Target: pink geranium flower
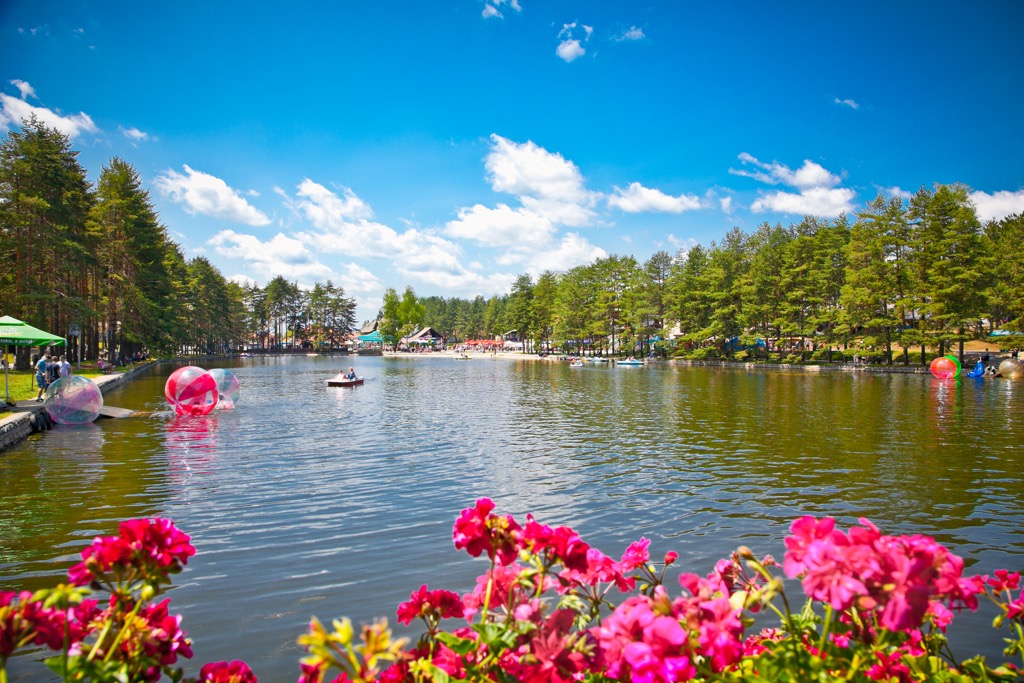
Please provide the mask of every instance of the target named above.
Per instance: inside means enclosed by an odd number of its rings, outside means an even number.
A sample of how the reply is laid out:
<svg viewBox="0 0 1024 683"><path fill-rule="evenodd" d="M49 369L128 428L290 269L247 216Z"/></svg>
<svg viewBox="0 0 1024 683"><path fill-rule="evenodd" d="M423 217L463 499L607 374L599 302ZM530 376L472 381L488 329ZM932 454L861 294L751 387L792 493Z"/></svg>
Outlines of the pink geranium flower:
<svg viewBox="0 0 1024 683"><path fill-rule="evenodd" d="M649 562L650 557L648 549L651 541L644 537L643 537L629 545L623 554L620 563L623 571L629 572L644 566Z"/></svg>
<svg viewBox="0 0 1024 683"><path fill-rule="evenodd" d="M486 553L489 558L498 560L503 565L511 564L518 555L518 534L521 529L518 523L510 516L491 515L495 505L490 499L482 498L477 501L475 508L464 509L454 524L453 538L456 549L465 549L474 558Z"/></svg>
<svg viewBox="0 0 1024 683"><path fill-rule="evenodd" d="M532 516L528 516L527 522L519 535L522 547L538 554L546 554L551 563L557 562L562 564L564 568L579 571L585 571L587 566L587 553L589 547L572 528L564 526L555 528L536 522Z"/></svg>
<svg viewBox="0 0 1024 683"><path fill-rule="evenodd" d="M445 590L428 591L425 583L416 591L410 595L410 600L400 604L397 609L397 618L400 623L408 625L416 618L424 618L430 623L436 624L440 619L464 616L464 605L458 594Z"/></svg>
<svg viewBox="0 0 1024 683"><path fill-rule="evenodd" d="M69 568L69 580L73 585L84 586L110 572L117 574L131 570L145 574L154 574L156 578L180 571L196 550L190 543L190 537L178 530L169 519L156 518L123 521L118 527L119 536L98 537L80 553L83 561Z"/></svg>
<svg viewBox="0 0 1024 683"><path fill-rule="evenodd" d="M205 664L200 671L199 683L257 683L257 678L245 661L233 660L229 662L225 661Z"/></svg>

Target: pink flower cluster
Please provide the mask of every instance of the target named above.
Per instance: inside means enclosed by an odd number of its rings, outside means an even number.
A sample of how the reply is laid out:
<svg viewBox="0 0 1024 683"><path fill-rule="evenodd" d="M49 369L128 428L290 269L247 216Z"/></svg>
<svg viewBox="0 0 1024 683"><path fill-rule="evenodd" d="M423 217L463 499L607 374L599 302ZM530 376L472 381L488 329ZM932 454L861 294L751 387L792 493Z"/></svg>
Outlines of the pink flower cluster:
<svg viewBox="0 0 1024 683"><path fill-rule="evenodd" d="M877 616L880 626L893 631L909 631L921 625L927 612L944 607L977 609L977 595L985 592L983 577L963 577L964 561L927 536L918 535L894 537L882 534L873 524L864 519L847 534L835 529L835 519L806 516L793 522L790 536L785 539L786 551L783 568L787 576L800 578L807 596L829 604L839 611L852 609Z"/></svg>
<svg viewBox="0 0 1024 683"><path fill-rule="evenodd" d="M444 618L462 617L464 613L464 605L458 594L444 590L428 591L425 583L419 590L411 594L410 600L399 605L397 611L397 618L400 623L407 625L417 618L423 618L434 624Z"/></svg>
<svg viewBox="0 0 1024 683"><path fill-rule="evenodd" d="M477 590L463 598L466 616L472 617L482 607L485 590L491 590L492 604L500 605L519 622L532 623L532 638L521 638L510 661L503 660L503 671L519 671L518 680L578 680L583 672L606 672L610 677L646 683L687 680L697 675L696 662L700 660L716 672L733 665L743 653L741 610L731 606L729 597L732 586L716 572L705 579L686 574L681 581L690 594L670 601L663 587L658 587L652 596L633 596L622 603L599 626L573 633L571 614L562 609L547 617L537 596L552 586L559 592L588 596L599 604L604 593L599 586L614 586L624 593L635 589L637 577L630 572L648 572L650 540L643 538L631 544L617 561L590 547L570 527L548 527L529 516L522 527L512 517L493 514L494 503L482 498L475 507L463 511L453 528L454 545L476 557L485 554L496 562L492 571L478 580ZM520 555L541 557L543 571L560 567L556 580L545 573L540 579L534 571L512 562ZM434 664L443 667L445 661L459 661L447 654L434 658ZM674 563L677 553L667 553L664 564ZM415 610L411 607L400 611L400 619ZM446 670L452 676L462 675L460 670Z"/></svg>
<svg viewBox="0 0 1024 683"><path fill-rule="evenodd" d="M189 536L178 530L170 520L160 518L129 520L119 523L119 536L98 537L80 553L83 560L69 569L69 579L73 585L85 586L111 572L122 576L129 572L134 572L146 578L165 579L168 574L180 571L195 552Z"/></svg>
<svg viewBox="0 0 1024 683"><path fill-rule="evenodd" d="M89 624L95 620L99 613L96 600L85 600L66 609L46 607L42 599L35 599L31 592L0 591L0 658L8 658L17 648L29 645L47 647L54 650L60 650L64 645L66 634L72 644L81 642L89 632Z"/></svg>

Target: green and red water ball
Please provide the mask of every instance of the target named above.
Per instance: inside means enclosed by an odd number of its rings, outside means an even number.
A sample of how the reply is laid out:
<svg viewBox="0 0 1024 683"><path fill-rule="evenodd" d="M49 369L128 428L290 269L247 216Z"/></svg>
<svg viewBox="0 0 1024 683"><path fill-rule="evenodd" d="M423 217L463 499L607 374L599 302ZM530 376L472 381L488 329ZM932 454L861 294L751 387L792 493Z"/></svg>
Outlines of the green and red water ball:
<svg viewBox="0 0 1024 683"><path fill-rule="evenodd" d="M929 367L931 373L935 378L944 379L954 378L960 376L962 369L960 362L954 355L947 355L938 357L932 360Z"/></svg>

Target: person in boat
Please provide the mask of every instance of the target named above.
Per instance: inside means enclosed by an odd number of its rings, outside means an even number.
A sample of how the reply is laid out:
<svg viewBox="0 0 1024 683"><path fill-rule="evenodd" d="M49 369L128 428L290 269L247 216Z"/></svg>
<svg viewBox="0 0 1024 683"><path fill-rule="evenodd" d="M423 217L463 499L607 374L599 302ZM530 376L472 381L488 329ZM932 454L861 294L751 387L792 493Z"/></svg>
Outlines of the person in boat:
<svg viewBox="0 0 1024 683"><path fill-rule="evenodd" d="M347 373L345 373L344 378L347 379L352 380L356 379L356 374L354 370L354 368L350 367Z"/></svg>

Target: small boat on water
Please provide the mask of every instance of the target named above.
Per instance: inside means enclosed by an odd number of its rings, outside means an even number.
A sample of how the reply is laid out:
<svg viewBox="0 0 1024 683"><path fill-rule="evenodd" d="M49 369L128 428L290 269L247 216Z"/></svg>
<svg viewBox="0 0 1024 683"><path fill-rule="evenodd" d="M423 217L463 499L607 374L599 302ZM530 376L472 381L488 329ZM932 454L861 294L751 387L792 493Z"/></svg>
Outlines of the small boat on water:
<svg viewBox="0 0 1024 683"><path fill-rule="evenodd" d="M338 375L326 381L328 387L352 387L361 385L365 382L365 378L361 377L354 378L349 378L345 377L344 373L339 373Z"/></svg>
<svg viewBox="0 0 1024 683"><path fill-rule="evenodd" d="M615 366L643 366L644 362L640 360L634 359L629 359L625 360L619 360L615 362Z"/></svg>

